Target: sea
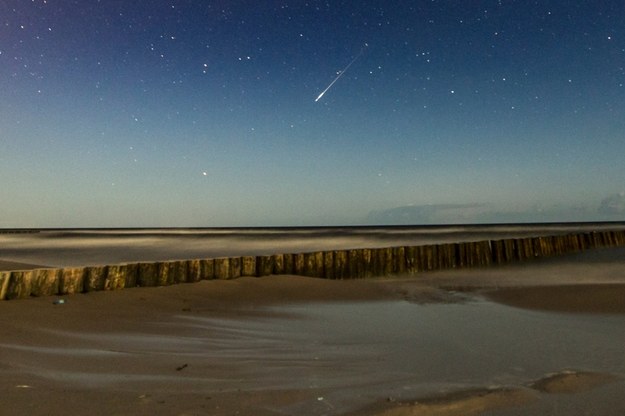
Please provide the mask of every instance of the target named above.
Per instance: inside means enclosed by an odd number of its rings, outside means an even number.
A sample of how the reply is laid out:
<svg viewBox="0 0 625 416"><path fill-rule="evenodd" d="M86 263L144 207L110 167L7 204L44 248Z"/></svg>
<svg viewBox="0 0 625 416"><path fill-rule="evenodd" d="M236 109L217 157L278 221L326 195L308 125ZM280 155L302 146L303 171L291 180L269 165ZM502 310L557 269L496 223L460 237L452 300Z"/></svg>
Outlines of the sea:
<svg viewBox="0 0 625 416"><path fill-rule="evenodd" d="M134 262L264 255L344 249L388 247L502 239L609 230L625 230L625 222L585 222L576 223L481 224L477 225L306 227L206 228L93 228L61 229L0 229L0 260L53 267L73 267Z"/></svg>

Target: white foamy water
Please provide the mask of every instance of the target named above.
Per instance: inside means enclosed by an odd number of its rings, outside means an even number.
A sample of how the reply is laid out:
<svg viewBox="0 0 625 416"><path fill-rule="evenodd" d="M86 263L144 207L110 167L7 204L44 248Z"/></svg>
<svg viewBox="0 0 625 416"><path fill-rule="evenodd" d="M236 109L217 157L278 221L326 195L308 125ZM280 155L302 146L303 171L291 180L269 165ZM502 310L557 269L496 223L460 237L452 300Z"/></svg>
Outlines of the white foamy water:
<svg viewBox="0 0 625 416"><path fill-rule="evenodd" d="M484 240L592 231L625 229L624 223L588 224L508 225L441 226L435 227L362 227L214 229L138 229L42 230L32 233L0 233L0 260L59 267L110 264L128 262L220 257L244 255L261 255L355 248L369 248Z"/></svg>

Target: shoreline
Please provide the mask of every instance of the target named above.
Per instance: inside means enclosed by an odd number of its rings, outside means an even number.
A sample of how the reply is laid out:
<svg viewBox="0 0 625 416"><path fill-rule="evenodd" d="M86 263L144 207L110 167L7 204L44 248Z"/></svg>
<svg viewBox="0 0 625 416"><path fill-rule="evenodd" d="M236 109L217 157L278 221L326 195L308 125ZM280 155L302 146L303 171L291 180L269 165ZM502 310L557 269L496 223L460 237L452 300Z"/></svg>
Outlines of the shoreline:
<svg viewBox="0 0 625 416"><path fill-rule="evenodd" d="M332 280L369 278L398 275L417 275L428 271L484 268L599 249L625 247L625 231L593 231L584 233L474 241L413 246L397 246L249 256L240 256L167 261L112 264L96 266L0 271L0 300L22 299L34 296L52 296L106 290L116 290L140 286L145 287L163 286L207 280L226 280L249 276L259 277L270 275L298 275L323 278ZM10 267L14 262L5 262L0 265ZM17 263L18 268L29 266Z"/></svg>
<svg viewBox="0 0 625 416"><path fill-rule="evenodd" d="M323 410L329 415L403 416L426 415L477 415L486 410L496 413L498 409L562 406L562 393L575 403L578 397L604 399L604 392L625 391L625 369L612 369L617 373L587 366L543 367L542 372L519 377L501 385L452 382L441 390L435 387L414 390L388 390L388 384L372 381L366 396L357 393L360 387L331 388L351 370L374 364L358 352L365 344L346 345L348 355L326 370L324 360L335 361L322 344L291 344L289 334L310 319L306 314L337 309L339 322L342 308L358 310L369 305L380 312L394 305L403 309L414 303L421 314L431 309L469 311L489 306L492 299L514 307L506 313L516 315L515 309L540 312L539 319L547 324L554 316L551 311L541 311L527 292L577 287L583 298L606 295L604 284L520 287L514 281L514 268L505 268L512 286L480 291L489 285L489 277L465 276L475 282L470 291L456 291L431 283L442 277L435 272L423 279L330 280L298 276L245 277L238 279L109 292L97 292L63 297L66 303L56 306L51 298L34 298L0 304L3 325L0 331L0 350L9 361L0 366L0 389L14 415L66 414L66 403L88 397L89 401L82 404L83 413L106 415L112 412L139 414L194 413L256 415L314 415ZM580 314L586 322L597 311L585 309L588 303L568 300L558 310L567 322ZM296 366L282 375L286 387L262 381L267 367L271 368L276 359L280 367ZM290 356L292 348L311 348L305 361ZM325 374L319 387L310 386L301 375L320 377L319 371ZM625 307L600 316L616 318L625 316ZM460 335L443 327L434 332L454 338ZM29 403L45 403L45 411L33 411ZM623 294L624 282L608 285ZM201 347L200 341L220 346L214 350ZM364 382L359 375L355 380L339 382L360 384ZM266 352L261 342L266 336L270 343ZM553 305L553 297L543 296L545 304ZM513 303L507 300L512 294L521 294ZM529 267L540 273L542 264ZM283 336L287 345L275 344ZM212 387L212 379L224 380ZM237 351L246 352L239 360ZM375 343L375 331L369 339Z"/></svg>
<svg viewBox="0 0 625 416"><path fill-rule="evenodd" d="M204 280L194 283L27 298L12 302L0 302L0 392L10 414L29 416L67 414L69 402L72 413L98 415L120 414L159 415L182 414L251 415L359 415L372 416L542 414L562 411L573 416L585 414L609 415L625 409L625 366L622 361L622 346L625 341L625 247L615 247L487 267L439 270L377 278L336 280L290 275Z"/></svg>

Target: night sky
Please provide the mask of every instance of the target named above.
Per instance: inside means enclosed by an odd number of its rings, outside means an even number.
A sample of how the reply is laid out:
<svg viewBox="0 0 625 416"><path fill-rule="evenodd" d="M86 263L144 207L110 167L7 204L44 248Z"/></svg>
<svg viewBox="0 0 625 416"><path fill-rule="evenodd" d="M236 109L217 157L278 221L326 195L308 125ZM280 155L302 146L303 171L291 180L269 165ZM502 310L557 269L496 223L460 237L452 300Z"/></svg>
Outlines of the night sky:
<svg viewBox="0 0 625 416"><path fill-rule="evenodd" d="M0 10L0 227L288 226L307 225L406 224L625 220L625 5L624 1L568 0L522 1L509 0L327 1L2 0ZM319 101L314 100L335 80Z"/></svg>

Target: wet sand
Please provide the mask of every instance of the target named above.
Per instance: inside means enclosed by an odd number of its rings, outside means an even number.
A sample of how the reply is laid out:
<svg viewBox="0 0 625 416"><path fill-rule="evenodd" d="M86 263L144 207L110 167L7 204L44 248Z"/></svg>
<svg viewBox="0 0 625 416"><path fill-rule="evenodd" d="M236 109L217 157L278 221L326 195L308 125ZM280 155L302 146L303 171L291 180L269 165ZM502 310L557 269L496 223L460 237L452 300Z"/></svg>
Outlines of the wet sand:
<svg viewBox="0 0 625 416"><path fill-rule="evenodd" d="M35 298L0 303L0 391L4 412L14 415L109 414L180 415L208 414L225 415L520 415L524 414L613 415L625 413L625 364L621 358L625 337L625 259L622 249L609 249L500 268L435 272L416 276L366 280L332 281L294 276L275 276L93 293L64 297L65 304L53 304L57 298Z"/></svg>

